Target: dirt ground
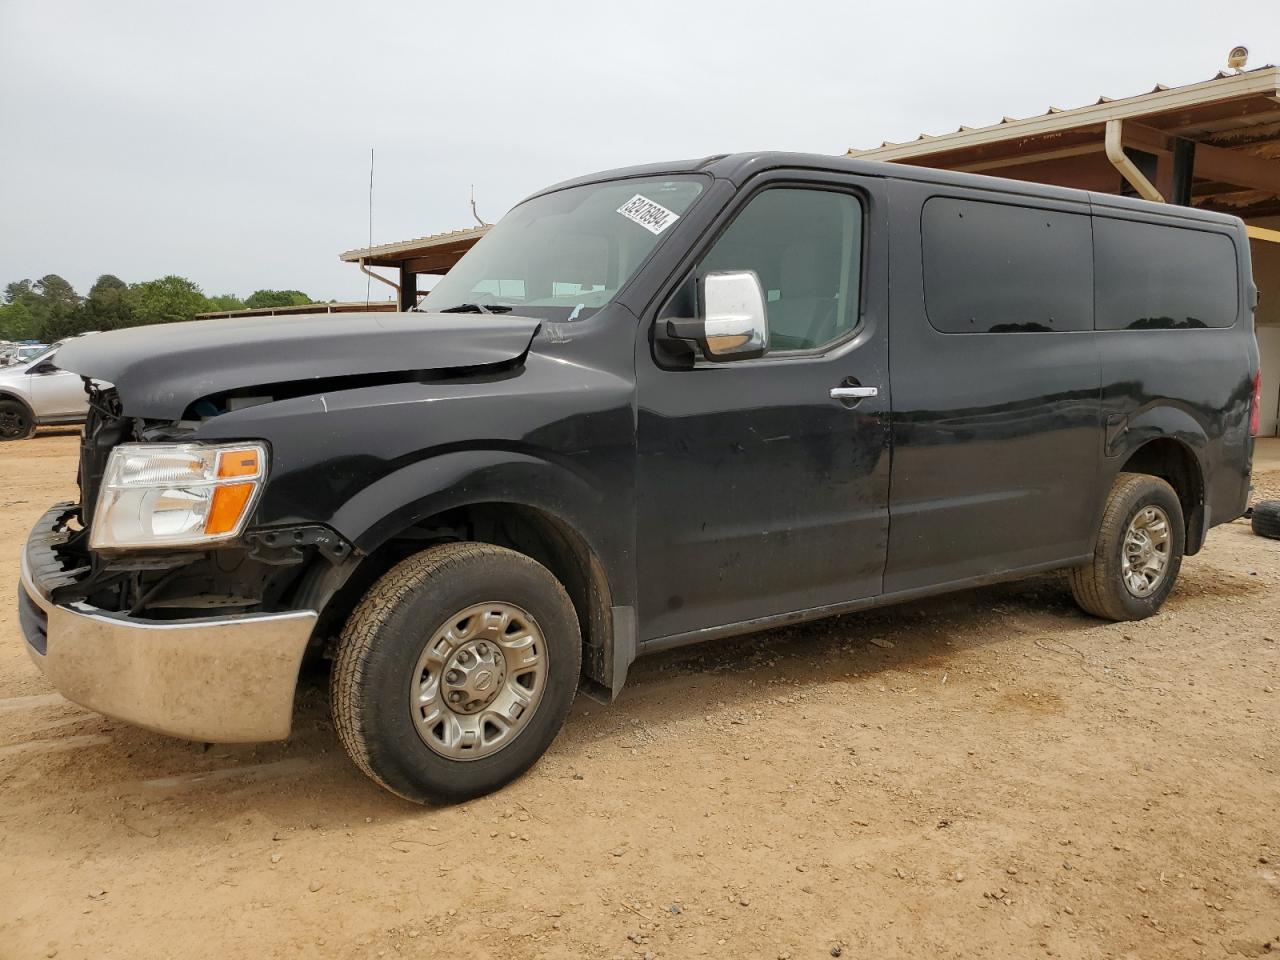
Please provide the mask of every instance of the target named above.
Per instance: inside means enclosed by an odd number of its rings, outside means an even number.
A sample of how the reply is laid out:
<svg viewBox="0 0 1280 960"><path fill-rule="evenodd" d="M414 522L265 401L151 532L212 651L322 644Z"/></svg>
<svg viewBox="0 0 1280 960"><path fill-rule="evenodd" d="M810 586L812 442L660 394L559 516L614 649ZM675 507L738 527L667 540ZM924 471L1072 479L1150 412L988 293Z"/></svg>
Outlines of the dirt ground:
<svg viewBox="0 0 1280 960"><path fill-rule="evenodd" d="M54 694L27 658L13 611L19 544L50 501L73 496L75 436L66 430L0 448L0 957L614 958L1225 957L1280 953L1280 543L1253 536L1244 521L1215 529L1203 554L1189 560L1165 613L1144 623L1112 625L1078 614L1060 577L1047 577L666 654L637 664L624 696L609 709L580 699L561 737L531 774L499 794L455 808L418 809L376 789L345 759L326 715L323 676L304 682L293 739L277 746L208 748L147 733L87 712ZM1260 456L1255 485L1280 498L1280 448Z"/></svg>

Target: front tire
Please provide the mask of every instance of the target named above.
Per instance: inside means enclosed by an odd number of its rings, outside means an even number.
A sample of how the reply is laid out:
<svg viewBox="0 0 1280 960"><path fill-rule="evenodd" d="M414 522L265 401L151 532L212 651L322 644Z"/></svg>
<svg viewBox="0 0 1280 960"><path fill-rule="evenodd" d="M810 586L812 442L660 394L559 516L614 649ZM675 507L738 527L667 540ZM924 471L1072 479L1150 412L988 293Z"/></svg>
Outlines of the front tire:
<svg viewBox="0 0 1280 960"><path fill-rule="evenodd" d="M0 441L22 440L31 438L35 432L35 421L29 409L23 404L15 400L2 400L0 404Z"/></svg>
<svg viewBox="0 0 1280 960"><path fill-rule="evenodd" d="M1117 476L1105 506L1092 562L1067 572L1075 602L1088 614L1115 621L1139 620L1156 614L1172 590L1179 571L1185 545L1185 525L1180 502L1171 485L1155 476L1123 472Z"/></svg>
<svg viewBox="0 0 1280 960"><path fill-rule="evenodd" d="M356 765L385 788L413 802L457 802L496 790L524 773L545 752L566 719L580 678L581 642L576 612L565 590L546 568L518 552L485 543L450 543L428 549L399 563L376 582L349 618L340 639L331 684L331 705L340 740Z"/></svg>

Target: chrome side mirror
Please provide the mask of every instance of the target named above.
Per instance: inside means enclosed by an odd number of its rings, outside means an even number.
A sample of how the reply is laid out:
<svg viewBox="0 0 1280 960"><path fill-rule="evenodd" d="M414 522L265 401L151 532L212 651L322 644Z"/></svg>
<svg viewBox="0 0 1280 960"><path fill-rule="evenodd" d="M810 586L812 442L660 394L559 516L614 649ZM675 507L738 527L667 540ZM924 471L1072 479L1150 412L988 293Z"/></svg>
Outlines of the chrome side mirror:
<svg viewBox="0 0 1280 960"><path fill-rule="evenodd" d="M701 284L701 316L703 329L700 344L706 359L716 361L748 359L764 356L768 348L768 334L766 301L759 279L754 271L724 271L705 274Z"/></svg>

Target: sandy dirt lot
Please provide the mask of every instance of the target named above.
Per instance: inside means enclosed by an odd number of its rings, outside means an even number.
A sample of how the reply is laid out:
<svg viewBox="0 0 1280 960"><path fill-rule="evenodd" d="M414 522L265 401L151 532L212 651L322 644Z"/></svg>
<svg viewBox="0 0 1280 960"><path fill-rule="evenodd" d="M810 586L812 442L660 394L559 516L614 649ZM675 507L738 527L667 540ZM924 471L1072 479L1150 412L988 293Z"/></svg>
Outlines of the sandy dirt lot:
<svg viewBox="0 0 1280 960"><path fill-rule="evenodd" d="M1048 577L667 654L636 665L624 697L607 709L581 699L551 753L526 777L500 794L451 809L418 809L378 790L346 761L326 715L324 676L303 683L293 740L279 745L211 748L149 734L90 713L54 695L25 654L13 610L19 543L50 501L73 496L75 436L63 431L0 450L0 957L642 958L1229 957L1280 953L1280 542L1254 537L1242 521L1215 530L1204 553L1188 561L1165 613L1144 623L1111 625L1078 614L1061 579ZM1280 498L1280 456L1269 450L1254 482Z"/></svg>

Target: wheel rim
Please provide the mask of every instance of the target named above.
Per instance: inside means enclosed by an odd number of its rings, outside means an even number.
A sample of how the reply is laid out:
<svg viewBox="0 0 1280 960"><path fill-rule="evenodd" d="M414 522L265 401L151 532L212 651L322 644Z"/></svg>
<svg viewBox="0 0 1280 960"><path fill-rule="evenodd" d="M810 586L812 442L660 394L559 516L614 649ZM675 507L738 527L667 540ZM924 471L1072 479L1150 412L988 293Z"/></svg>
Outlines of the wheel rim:
<svg viewBox="0 0 1280 960"><path fill-rule="evenodd" d="M1135 597L1146 598L1156 591L1164 580L1169 566L1171 533L1168 515L1157 505L1147 505L1139 509L1126 530L1121 552L1122 574L1126 588Z"/></svg>
<svg viewBox="0 0 1280 960"><path fill-rule="evenodd" d="M12 410L0 411L0 437L7 439L17 439L25 436L28 429L28 423L26 418L22 413Z"/></svg>
<svg viewBox="0 0 1280 960"><path fill-rule="evenodd" d="M430 638L417 662L410 691L410 711L421 740L438 755L457 760L473 760L488 756L504 748L528 725L542 698L547 672L547 650L543 634L532 616L513 604L493 602L469 606L448 619Z"/></svg>

